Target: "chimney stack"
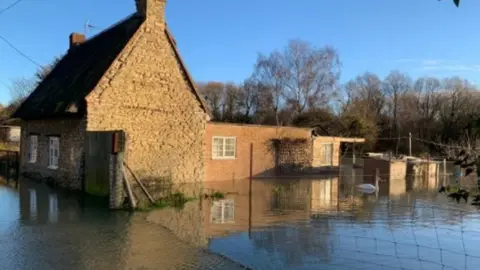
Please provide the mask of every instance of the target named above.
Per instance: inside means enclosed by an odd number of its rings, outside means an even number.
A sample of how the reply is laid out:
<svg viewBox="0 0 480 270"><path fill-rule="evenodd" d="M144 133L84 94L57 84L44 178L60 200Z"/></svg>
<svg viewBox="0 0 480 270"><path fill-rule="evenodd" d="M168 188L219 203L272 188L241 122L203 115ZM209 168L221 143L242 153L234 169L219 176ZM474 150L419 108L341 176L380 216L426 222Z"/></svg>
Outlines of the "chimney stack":
<svg viewBox="0 0 480 270"><path fill-rule="evenodd" d="M148 25L152 27L159 27L164 28L165 22L165 8L167 0L135 0L136 3L137 13L138 14L145 17Z"/></svg>
<svg viewBox="0 0 480 270"><path fill-rule="evenodd" d="M81 44L86 41L85 35L77 33L72 33L70 36L69 41L70 39L70 48L72 48Z"/></svg>

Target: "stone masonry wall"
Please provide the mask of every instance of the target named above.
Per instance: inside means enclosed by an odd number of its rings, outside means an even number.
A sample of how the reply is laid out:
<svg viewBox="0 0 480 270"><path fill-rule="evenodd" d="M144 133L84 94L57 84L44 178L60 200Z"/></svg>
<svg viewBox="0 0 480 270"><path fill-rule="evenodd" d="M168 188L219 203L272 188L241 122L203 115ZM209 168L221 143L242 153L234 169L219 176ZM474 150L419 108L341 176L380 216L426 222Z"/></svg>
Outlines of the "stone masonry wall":
<svg viewBox="0 0 480 270"><path fill-rule="evenodd" d="M87 98L87 131L125 130L126 134L126 146L125 161L137 176L150 186L156 182L171 181L175 184L202 182L204 173L203 153L205 128L207 116L193 92L176 56L175 51L165 31L164 16L165 1L147 1L147 19L111 66L92 93Z"/></svg>
<svg viewBox="0 0 480 270"><path fill-rule="evenodd" d="M75 190L82 190L82 185L83 168L82 160L85 135L85 120L71 119L64 119L62 120L48 120L28 121L22 124L21 137L20 166L20 173L26 173L33 177L44 178L51 177L58 186ZM52 169L48 168L49 151L49 135L60 136L59 164L57 169ZM29 147L29 135L32 133L38 135L38 146L37 159L35 163L30 163L28 159Z"/></svg>
<svg viewBox="0 0 480 270"><path fill-rule="evenodd" d="M312 145L310 130L303 128L283 127L252 125L233 124L209 122L207 125L207 132L205 138L205 143L206 147L205 152L205 181L230 181L238 179L248 179L250 172L250 145L253 144L253 176L257 178L264 177L272 177L276 175L277 169L276 150L272 140L287 138L293 140L297 139L306 140L306 144ZM216 159L212 157L212 144L214 136L229 137L236 137L235 159ZM284 161L289 160L289 162L299 163L304 161L304 156L300 160L294 161L295 156L284 157ZM307 157L311 160L311 156Z"/></svg>
<svg viewBox="0 0 480 270"><path fill-rule="evenodd" d="M275 149L277 157L277 166L280 172L299 172L306 168L311 167L312 157L312 141L308 139L298 139L296 140L285 139L281 140L275 140Z"/></svg>

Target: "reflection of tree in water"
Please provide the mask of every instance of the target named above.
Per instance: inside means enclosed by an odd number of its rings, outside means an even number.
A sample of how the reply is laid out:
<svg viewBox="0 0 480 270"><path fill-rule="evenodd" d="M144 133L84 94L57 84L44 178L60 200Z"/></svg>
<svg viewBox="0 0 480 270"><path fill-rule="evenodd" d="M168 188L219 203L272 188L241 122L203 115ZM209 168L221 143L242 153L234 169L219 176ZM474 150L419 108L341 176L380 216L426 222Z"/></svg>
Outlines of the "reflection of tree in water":
<svg viewBox="0 0 480 270"><path fill-rule="evenodd" d="M272 191L271 210L274 211L296 210L297 211L307 211L309 210L311 190L311 182L309 181L295 180L297 181L290 181L286 183L275 183L272 187Z"/></svg>
<svg viewBox="0 0 480 270"><path fill-rule="evenodd" d="M322 261L330 261L330 254L331 247L330 240L331 226L329 220L317 220L307 224L303 223L292 226L278 226L266 228L265 230L251 232L253 244L256 249L262 249L266 251L269 257L282 261L282 263L288 266L302 266L309 262L321 260Z"/></svg>

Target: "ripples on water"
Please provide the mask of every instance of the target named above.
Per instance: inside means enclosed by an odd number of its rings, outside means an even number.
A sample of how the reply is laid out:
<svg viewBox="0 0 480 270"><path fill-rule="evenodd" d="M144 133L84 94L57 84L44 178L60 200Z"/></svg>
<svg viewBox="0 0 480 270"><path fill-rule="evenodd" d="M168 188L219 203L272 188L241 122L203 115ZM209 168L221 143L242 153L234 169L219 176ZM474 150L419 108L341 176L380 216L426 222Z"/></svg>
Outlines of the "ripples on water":
<svg viewBox="0 0 480 270"><path fill-rule="evenodd" d="M19 191L0 187L0 260L4 269L236 269L243 265L254 269L477 269L480 264L480 223L477 209L464 203L455 204L436 192L437 181L422 181L421 185L402 180L380 186L380 194L362 195L353 187L358 182L338 177L317 179L299 179L257 180L252 182L251 193L249 181L209 183L205 187L230 193L225 199L213 202L209 200L189 202L183 210L168 209L147 213L112 212L100 209L99 202L53 191L43 185L23 181Z"/></svg>

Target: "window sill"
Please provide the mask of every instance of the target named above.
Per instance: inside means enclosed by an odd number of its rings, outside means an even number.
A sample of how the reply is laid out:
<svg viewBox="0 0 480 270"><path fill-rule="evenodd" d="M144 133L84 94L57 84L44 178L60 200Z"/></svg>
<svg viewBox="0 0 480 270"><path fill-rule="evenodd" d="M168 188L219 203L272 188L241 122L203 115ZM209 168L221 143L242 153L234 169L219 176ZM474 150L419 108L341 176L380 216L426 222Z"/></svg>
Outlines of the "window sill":
<svg viewBox="0 0 480 270"><path fill-rule="evenodd" d="M212 157L212 160L234 160L237 158L235 157Z"/></svg>
<svg viewBox="0 0 480 270"><path fill-rule="evenodd" d="M53 170L57 170L58 168L58 166L49 166L46 168Z"/></svg>
<svg viewBox="0 0 480 270"><path fill-rule="evenodd" d="M36 163L36 159L35 161L28 161L29 164L35 164Z"/></svg>

